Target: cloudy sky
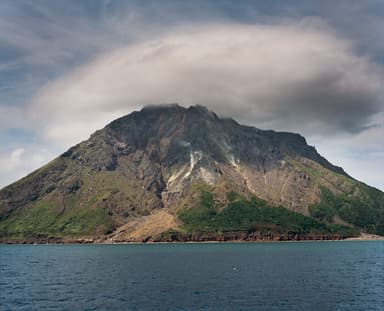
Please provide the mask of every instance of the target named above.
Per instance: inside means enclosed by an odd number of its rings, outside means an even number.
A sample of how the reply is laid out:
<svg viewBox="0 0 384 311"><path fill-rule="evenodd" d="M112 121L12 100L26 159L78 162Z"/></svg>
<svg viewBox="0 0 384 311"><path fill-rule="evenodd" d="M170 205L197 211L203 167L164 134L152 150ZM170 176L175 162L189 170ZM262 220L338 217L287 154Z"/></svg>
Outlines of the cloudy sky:
<svg viewBox="0 0 384 311"><path fill-rule="evenodd" d="M352 1L284 1L242 1L216 0L206 1L156 0L150 1L72 0L1 0L0 5L0 188L36 169L115 118L141 108L143 105L176 102L185 106L198 104L207 106L222 116L230 116L241 122L261 128L298 132L305 136L308 142L333 163L343 167L352 177L384 190L384 4L382 0Z"/></svg>

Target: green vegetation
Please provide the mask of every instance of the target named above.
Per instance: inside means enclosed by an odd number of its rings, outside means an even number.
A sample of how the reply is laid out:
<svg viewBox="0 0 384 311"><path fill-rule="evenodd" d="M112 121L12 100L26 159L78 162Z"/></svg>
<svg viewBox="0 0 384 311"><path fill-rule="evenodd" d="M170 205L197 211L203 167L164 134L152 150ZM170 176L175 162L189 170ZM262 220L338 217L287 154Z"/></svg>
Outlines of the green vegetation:
<svg viewBox="0 0 384 311"><path fill-rule="evenodd" d="M377 189L361 184L360 183L359 188L362 193L357 196L349 196L345 194L337 195L333 194L329 189L322 187L321 201L318 203L310 206L309 210L312 216L319 220L330 222L335 215L341 216L341 218L350 223L361 228L369 233L384 235L384 194Z"/></svg>
<svg viewBox="0 0 384 311"><path fill-rule="evenodd" d="M19 239L35 237L81 237L92 236L96 234L104 234L108 232L113 228L113 224L112 220L102 208L87 208L73 209L66 211L61 211L55 203L51 202L44 203L40 202L32 206L17 213L0 224L0 236L3 237Z"/></svg>
<svg viewBox="0 0 384 311"><path fill-rule="evenodd" d="M233 192L228 193L229 204L219 213L215 208L213 194L208 191L201 191L200 203L198 207L181 211L179 214L180 219L184 222L184 230L189 233L198 232L211 232L246 231L250 232L263 231L282 233L300 234L304 235L309 234L338 234L346 237L357 235L357 231L355 229L339 225L328 225L319 221L295 212L290 211L282 207L271 207L267 202L257 198L247 200Z"/></svg>

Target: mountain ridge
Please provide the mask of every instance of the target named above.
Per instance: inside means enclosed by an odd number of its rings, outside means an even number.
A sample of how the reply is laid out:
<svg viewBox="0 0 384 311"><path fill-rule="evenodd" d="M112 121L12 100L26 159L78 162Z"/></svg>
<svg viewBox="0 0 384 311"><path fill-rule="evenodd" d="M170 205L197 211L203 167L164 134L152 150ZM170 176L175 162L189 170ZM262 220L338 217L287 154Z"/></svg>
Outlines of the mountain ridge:
<svg viewBox="0 0 384 311"><path fill-rule="evenodd" d="M293 212L329 225L333 223L373 233L381 233L384 221L379 217L383 207L379 200L384 197L382 192L352 179L342 168L333 165L316 152L314 147L308 146L304 137L298 134L259 129L241 125L232 119L219 118L215 113L202 106L182 107L176 104L168 105L149 106L117 119L91 135L89 139L72 147L45 166L22 179L0 190L0 231L2 240L17 239L23 240L29 237L62 238L82 237L103 240L118 236L127 241L158 240L170 229L179 231L178 238L194 240L185 233L187 221L180 216L185 210L199 210L199 198L206 192L212 194L212 203L209 208L217 221L209 226L214 231L207 235L217 236L218 230L226 231L220 212L235 204L228 199L228 194L233 192L241 197L241 204L253 206L250 211L252 217L258 217L252 208L262 208L263 203L254 203L253 196L271 206L281 206ZM363 224L358 222L367 209L369 211ZM121 227L134 235L121 234ZM47 217L49 223L42 222L41 217ZM138 234L139 230L147 232L147 236ZM162 221L169 224L167 228L162 225ZM193 227L196 232L202 228ZM359 206L365 206L361 212Z"/></svg>

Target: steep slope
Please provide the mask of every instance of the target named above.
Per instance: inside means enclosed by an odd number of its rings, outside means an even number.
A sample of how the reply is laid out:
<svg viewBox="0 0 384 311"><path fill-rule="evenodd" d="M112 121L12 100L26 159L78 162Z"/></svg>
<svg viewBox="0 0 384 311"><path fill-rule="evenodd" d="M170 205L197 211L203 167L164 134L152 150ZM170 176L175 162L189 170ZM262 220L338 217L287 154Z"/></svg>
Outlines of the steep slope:
<svg viewBox="0 0 384 311"><path fill-rule="evenodd" d="M338 223L349 226L354 225L368 232L384 234L384 194L351 178L340 168L334 166L321 156L298 134L261 130L240 125L232 119L221 119L214 113L201 106L193 106L187 109L176 105L147 107L118 119L96 132L87 140L75 146L45 166L17 182L0 190L0 234L3 240L32 240L80 238L105 239L124 241L170 239L169 232L178 232L177 236L203 231L200 227L188 226L189 212L194 213L203 207L201 197L208 194L212 199L210 214L216 221L215 226L208 226L209 239L224 231L239 231L240 227L233 227L218 224L221 213L235 208L239 202L256 208L281 206L293 212L292 217L310 216L315 223L311 225ZM248 227L241 226L243 231L260 220L281 223L281 219L258 216L252 212ZM338 234L334 229L318 227L317 234ZM229 193L235 193L239 199L234 201L229 199ZM285 226L283 232L295 232L290 226ZM268 232L282 232L269 227ZM190 235L187 239L198 239Z"/></svg>

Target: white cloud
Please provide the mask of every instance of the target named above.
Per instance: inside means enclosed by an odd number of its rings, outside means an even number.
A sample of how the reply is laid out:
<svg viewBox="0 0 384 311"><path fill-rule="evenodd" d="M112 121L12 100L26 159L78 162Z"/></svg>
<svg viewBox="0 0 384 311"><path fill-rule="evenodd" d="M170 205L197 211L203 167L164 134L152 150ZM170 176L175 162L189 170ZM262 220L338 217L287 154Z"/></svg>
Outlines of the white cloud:
<svg viewBox="0 0 384 311"><path fill-rule="evenodd" d="M0 188L7 185L9 183L25 176L29 173L45 164L54 157L54 153L44 148L42 148L36 145L30 145L28 146L20 147L10 150L0 150Z"/></svg>
<svg viewBox="0 0 384 311"><path fill-rule="evenodd" d="M378 176L377 167L384 164L381 154L383 147L378 146L377 133L382 133L382 128L376 127L363 131L368 126L383 121L375 118L382 108L379 103L382 99L383 81L382 69L365 57L356 54L351 43L339 37L321 23L306 19L302 22L273 25L208 25L159 36L154 40L134 44L101 55L90 62L45 85L33 99L26 113L29 125L46 140L46 146L59 146L62 150L78 142L113 119L145 105L169 102L177 102L185 106L198 104L207 106L222 115L234 117L238 120L258 127L299 132L308 137L328 159L344 167L353 176L383 188ZM0 171L0 184L16 179L50 159L52 152L26 147L25 153L5 153L0 153L0 163L15 163ZM372 159L356 157L360 148L369 151ZM26 153L35 160L26 159Z"/></svg>
<svg viewBox="0 0 384 311"><path fill-rule="evenodd" d="M17 166L20 163L22 155L25 153L25 149L23 148L19 148L12 151L9 157L10 163L9 163L11 167L16 164Z"/></svg>
<svg viewBox="0 0 384 311"><path fill-rule="evenodd" d="M368 59L355 55L351 44L334 35L330 30L316 23L306 21L302 23L266 26L244 25L211 25L161 37L155 40L133 45L102 55L90 63L75 70L63 77L47 84L34 99L29 113L32 122L42 129L46 138L74 143L84 138L102 124L123 113L127 113L144 105L168 102L177 102L185 106L197 104L206 105L220 114L235 117L240 120L260 127L299 131L305 134L339 132L359 132L370 123L370 118L380 110L378 102L383 85L382 73Z"/></svg>

